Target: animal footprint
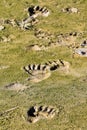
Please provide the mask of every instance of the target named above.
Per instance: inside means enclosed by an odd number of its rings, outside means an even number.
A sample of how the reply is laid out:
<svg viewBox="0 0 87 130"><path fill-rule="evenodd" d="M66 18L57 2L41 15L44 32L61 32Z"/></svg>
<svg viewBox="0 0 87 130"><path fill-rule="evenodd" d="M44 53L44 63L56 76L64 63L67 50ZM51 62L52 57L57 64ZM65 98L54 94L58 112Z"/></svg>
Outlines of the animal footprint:
<svg viewBox="0 0 87 130"><path fill-rule="evenodd" d="M30 77L29 80L33 81L34 82L39 82L43 80L48 78L51 74L51 71L54 71L58 69L65 71L64 70L68 71L69 67L69 63L65 61L63 61L59 59L60 60L54 61L49 61L43 64L29 64L28 66L24 66L23 69L28 73Z"/></svg>
<svg viewBox="0 0 87 130"><path fill-rule="evenodd" d="M47 17L48 16L50 12L49 11L46 7L34 6L32 6L28 8L28 12L30 16L37 15L35 16L41 15Z"/></svg>
<svg viewBox="0 0 87 130"><path fill-rule="evenodd" d="M34 82L39 82L43 80L48 78L50 75L51 74L49 70L49 66L40 64L34 65L36 64L33 64L29 65L31 64L27 65L29 66L23 67L26 72L30 75L30 78L27 80L30 80Z"/></svg>
<svg viewBox="0 0 87 130"><path fill-rule="evenodd" d="M57 109L53 107L49 106L33 106L28 110L27 114L28 118L28 120L30 123L34 123L40 120L41 119L52 119L56 114L60 112L60 109Z"/></svg>

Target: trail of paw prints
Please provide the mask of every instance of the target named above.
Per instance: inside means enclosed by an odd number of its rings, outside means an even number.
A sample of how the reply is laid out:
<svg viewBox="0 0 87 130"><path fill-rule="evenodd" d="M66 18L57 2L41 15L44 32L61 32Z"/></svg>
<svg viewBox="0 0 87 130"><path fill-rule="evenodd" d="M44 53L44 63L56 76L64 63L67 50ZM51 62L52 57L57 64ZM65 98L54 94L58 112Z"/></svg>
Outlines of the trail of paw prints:
<svg viewBox="0 0 87 130"><path fill-rule="evenodd" d="M27 85L17 82L12 82L14 83L10 83L4 86L2 89L13 91L20 92L18 91L23 91L31 86Z"/></svg>
<svg viewBox="0 0 87 130"><path fill-rule="evenodd" d="M28 30L32 28L39 20L36 18L40 16L44 17L48 17L50 13L50 11L45 7L35 6L31 6L27 8L28 17L27 15L27 17L22 19L23 20L11 19L0 19L0 31L4 30L5 29L5 25L7 24L13 26L13 27L17 27L23 30Z"/></svg>
<svg viewBox="0 0 87 130"><path fill-rule="evenodd" d="M65 46L69 48L69 49L73 49L78 48L82 46L87 46L84 44L79 43L81 42L77 42L77 39L83 36L84 34L84 32L73 32L62 34L64 33L58 34L56 34L50 33L41 29L34 29L34 34L36 38L44 41L48 44L47 45L43 45L42 43L42 45L34 44L29 45L25 47L25 50L28 50L26 51L31 50L37 51L46 50L54 47ZM82 43L87 40L83 40L85 41L81 41Z"/></svg>

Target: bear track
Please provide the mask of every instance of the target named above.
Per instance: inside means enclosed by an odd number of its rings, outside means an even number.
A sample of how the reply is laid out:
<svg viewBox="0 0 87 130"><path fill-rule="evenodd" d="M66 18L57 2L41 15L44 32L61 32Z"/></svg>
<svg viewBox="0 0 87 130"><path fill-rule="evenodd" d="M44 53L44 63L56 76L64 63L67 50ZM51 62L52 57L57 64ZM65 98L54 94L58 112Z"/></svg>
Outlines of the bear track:
<svg viewBox="0 0 87 130"><path fill-rule="evenodd" d="M55 108L51 106L32 106L27 112L27 117L28 115L27 120L31 123L35 123L40 120L43 119L52 119L55 115L60 113L61 109L62 108Z"/></svg>

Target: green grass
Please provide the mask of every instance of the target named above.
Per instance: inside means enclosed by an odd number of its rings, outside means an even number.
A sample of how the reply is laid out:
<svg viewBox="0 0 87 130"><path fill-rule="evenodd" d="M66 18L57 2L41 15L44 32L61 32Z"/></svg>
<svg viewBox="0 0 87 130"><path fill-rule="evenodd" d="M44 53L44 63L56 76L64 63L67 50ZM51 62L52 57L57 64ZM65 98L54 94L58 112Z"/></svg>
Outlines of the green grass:
<svg viewBox="0 0 87 130"><path fill-rule="evenodd" d="M4 31L0 31L0 36L13 34L15 37L13 40L7 43L0 42L0 65L8 65L10 68L0 70L0 113L9 109L15 106L19 106L19 108L4 115L0 117L0 130L39 130L87 130L87 58L78 57L72 58L72 50L64 46L57 47L55 48L51 48L45 51L33 52L35 51L25 51L25 47L32 44L38 44L42 45L42 44L46 45L45 40L38 40L34 35L34 30L25 31L21 30L16 27L14 28L6 24L6 28ZM49 17L45 18L38 18L40 21L36 24L34 28L40 28L51 33L55 34L66 33L75 31L77 32L81 32L85 31L85 34L78 38L76 42L80 44L84 39L87 39L87 29L86 25L87 17L87 8L86 10L87 0L59 0L61 1L55 0L48 0L50 1L44 0L25 0L27 1L21 0L22 1L14 0L2 0L0 3L0 18L15 18L20 20L28 15L23 10L33 4L36 5L46 6L50 9L50 13ZM43 63L48 61L49 59L51 60L62 59L70 62L70 73L66 74L62 72L56 71L52 73L51 77L38 83L33 83L25 82L25 80L28 76L21 68L26 65L34 63ZM56 107L60 106L64 107L59 116L55 116L55 118L51 120L42 120L34 124L29 124L26 119L27 115L27 111L31 106L36 104L43 105L51 105ZM21 83L25 83L29 85L29 88L21 92L11 91L2 88L7 84L18 81ZM75 7L79 9L80 13L74 14L62 13L61 9L68 6Z"/></svg>

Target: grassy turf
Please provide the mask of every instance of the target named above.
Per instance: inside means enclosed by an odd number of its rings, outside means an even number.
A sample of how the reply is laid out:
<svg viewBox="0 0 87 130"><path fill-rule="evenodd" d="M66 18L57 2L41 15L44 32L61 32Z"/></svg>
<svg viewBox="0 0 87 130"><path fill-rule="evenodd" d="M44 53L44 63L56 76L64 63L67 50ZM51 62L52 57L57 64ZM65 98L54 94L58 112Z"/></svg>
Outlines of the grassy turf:
<svg viewBox="0 0 87 130"><path fill-rule="evenodd" d="M19 108L4 115L0 117L0 129L3 130L42 130L87 130L87 58L78 57L72 58L72 49L68 49L67 47L62 46L54 48L51 48L45 51L36 52L32 51L25 51L25 47L32 44L46 44L45 40L38 40L34 35L34 30L25 31L21 30L16 27L14 28L6 24L6 29L0 32L0 36L6 36L11 34L15 36L15 39L7 43L0 42L0 65L8 65L10 68L0 70L0 112L7 110L15 106L19 106ZM19 0L21 1L15 0L2 0L0 3L0 18L15 18L20 20L27 16L24 10L26 8L33 4L36 5L46 6L50 9L50 13L49 17L45 18L39 17L40 22L35 25L35 28L40 28L51 33L58 34L62 33L66 33L75 31L77 32L81 32L85 31L85 34L77 39L77 42L81 42L82 40L87 38L87 28L86 24L87 18L87 7L86 9L87 1L85 0L48 0L50 1L44 0ZM66 74L62 72L56 71L52 73L51 77L43 81L36 84L27 82L30 87L22 92L18 92L6 90L2 87L10 83L18 81L25 84L25 80L28 76L21 68L26 65L30 63L43 63L49 60L59 59L60 58L70 62L70 73ZM26 120L26 114L29 107L36 104L43 105L50 105L58 107L60 104L63 108L61 113L52 120L42 120L34 124L29 124ZM78 8L80 13L76 14L62 13L61 9L68 6L74 7Z"/></svg>

